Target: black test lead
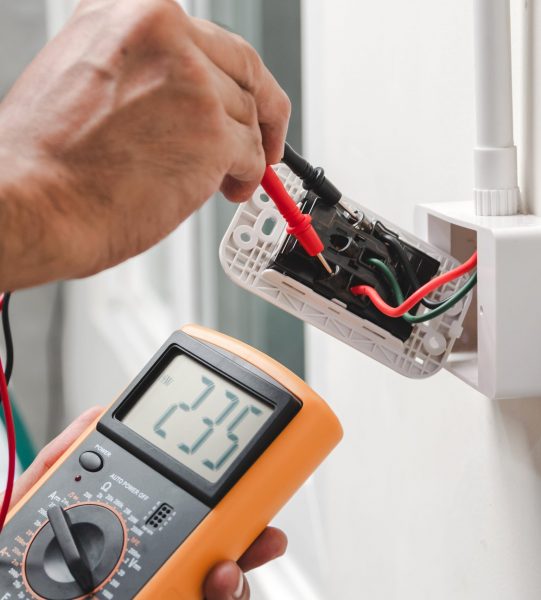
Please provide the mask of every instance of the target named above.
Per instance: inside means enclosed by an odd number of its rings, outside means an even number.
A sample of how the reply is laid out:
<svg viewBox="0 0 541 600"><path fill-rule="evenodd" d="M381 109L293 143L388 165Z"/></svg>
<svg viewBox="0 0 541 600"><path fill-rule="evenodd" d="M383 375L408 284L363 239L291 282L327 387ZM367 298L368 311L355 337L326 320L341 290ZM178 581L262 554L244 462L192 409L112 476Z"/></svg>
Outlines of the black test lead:
<svg viewBox="0 0 541 600"><path fill-rule="evenodd" d="M329 205L333 206L337 204L353 218L358 220L358 214L350 209L342 199L342 194L330 180L325 175L324 169L320 167L314 167L303 157L299 154L286 142L282 162L291 169L291 171L303 181L303 189L314 192L322 201Z"/></svg>

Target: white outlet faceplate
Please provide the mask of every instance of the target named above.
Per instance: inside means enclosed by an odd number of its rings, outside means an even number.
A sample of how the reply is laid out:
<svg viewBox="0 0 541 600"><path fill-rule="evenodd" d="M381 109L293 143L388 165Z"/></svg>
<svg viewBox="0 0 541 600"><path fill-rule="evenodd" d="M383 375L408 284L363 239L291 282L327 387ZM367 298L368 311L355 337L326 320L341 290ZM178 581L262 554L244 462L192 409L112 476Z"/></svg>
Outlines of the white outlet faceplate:
<svg viewBox="0 0 541 600"><path fill-rule="evenodd" d="M446 313L428 322L415 325L410 337L404 342L369 321L349 312L343 305L327 299L293 279L270 268L274 256L282 245L286 235L284 221L262 188L258 188L250 200L239 207L223 238L220 248L220 259L225 272L235 283L396 371L410 378L423 378L434 374L445 364L455 342L462 334L463 322L471 300L471 294ZM350 200L345 201L371 221L379 220L388 228L398 233L402 239L440 261L440 272L448 271L459 264L452 256L402 230L378 215ZM292 197L299 203L305 194L299 179L284 165L278 165L275 169ZM465 284L467 275L447 284L432 294L431 298L436 301L446 297Z"/></svg>

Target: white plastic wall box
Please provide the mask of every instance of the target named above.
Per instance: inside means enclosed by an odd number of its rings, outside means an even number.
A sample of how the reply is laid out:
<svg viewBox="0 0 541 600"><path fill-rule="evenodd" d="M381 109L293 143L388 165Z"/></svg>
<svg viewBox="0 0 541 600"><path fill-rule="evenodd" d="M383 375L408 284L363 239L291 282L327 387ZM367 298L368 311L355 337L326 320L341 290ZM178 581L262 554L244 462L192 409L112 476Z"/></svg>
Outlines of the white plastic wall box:
<svg viewBox="0 0 541 600"><path fill-rule="evenodd" d="M541 280L539 265L541 258L541 218L533 215L491 216L477 216L472 202L453 202L418 206L416 212L416 233L443 251L450 251L464 258L477 246L478 253L478 274L477 301L466 321L463 347L450 356L446 368L491 399L535 397L541 396Z"/></svg>
<svg viewBox="0 0 541 600"><path fill-rule="evenodd" d="M445 314L426 323L415 325L409 339L403 342L376 325L349 312L342 304L325 298L293 279L269 268L273 258L281 246L286 236L284 221L260 186L249 201L239 206L220 244L220 259L225 272L235 283L299 318L406 376L413 378L424 378L437 372L445 363L455 342L462 335L462 325L471 300L471 294ZM346 201L371 220L379 220L389 228L397 232L404 240L441 262L440 271L448 271L459 263L447 253L416 238L351 200ZM275 169L291 195L298 203L306 195L300 181L285 165L278 165ZM467 275L433 293L432 298L438 300L447 296L465 283Z"/></svg>

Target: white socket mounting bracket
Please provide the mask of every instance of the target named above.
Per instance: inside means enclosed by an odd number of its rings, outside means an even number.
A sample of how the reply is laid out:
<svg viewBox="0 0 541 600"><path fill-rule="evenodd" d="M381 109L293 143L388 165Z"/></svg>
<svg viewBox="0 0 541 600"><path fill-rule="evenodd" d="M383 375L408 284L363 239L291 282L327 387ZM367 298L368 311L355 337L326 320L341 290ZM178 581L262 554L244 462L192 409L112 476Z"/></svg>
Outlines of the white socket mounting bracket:
<svg viewBox="0 0 541 600"><path fill-rule="evenodd" d="M541 396L541 320L540 315L541 281L538 266L541 255L541 218L533 215L520 214L509 216L477 216L472 202L451 202L421 205L416 208L416 233L432 245L462 260L467 259L476 248L478 253L478 284L471 308L464 322L464 333L455 345L446 364L447 369L491 399L521 398Z"/></svg>

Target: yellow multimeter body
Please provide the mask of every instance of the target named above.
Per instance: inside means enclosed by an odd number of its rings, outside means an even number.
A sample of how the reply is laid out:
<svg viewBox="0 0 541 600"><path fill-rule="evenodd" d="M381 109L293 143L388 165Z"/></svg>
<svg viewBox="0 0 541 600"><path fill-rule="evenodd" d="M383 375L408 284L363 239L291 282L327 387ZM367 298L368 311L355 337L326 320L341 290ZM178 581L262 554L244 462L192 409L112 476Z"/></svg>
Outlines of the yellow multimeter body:
<svg viewBox="0 0 541 600"><path fill-rule="evenodd" d="M72 600L78 598L156 600L201 600L203 582L210 569L221 560L237 560L339 441L343 430L330 408L305 382L270 357L237 340L194 324L173 334L115 403L94 423L12 510L0 539L0 599Z"/></svg>

